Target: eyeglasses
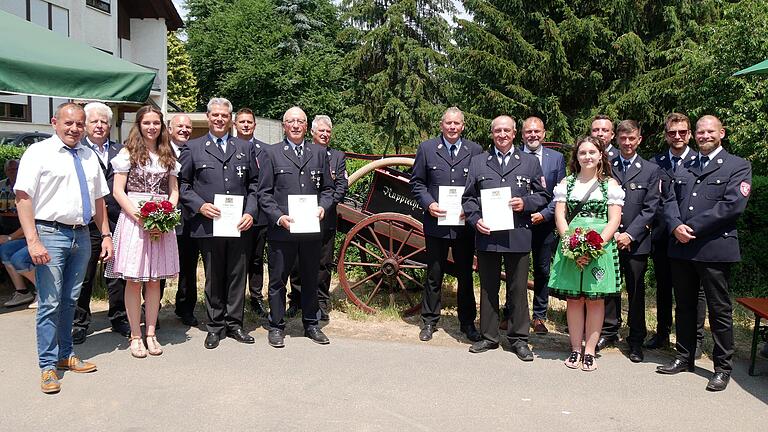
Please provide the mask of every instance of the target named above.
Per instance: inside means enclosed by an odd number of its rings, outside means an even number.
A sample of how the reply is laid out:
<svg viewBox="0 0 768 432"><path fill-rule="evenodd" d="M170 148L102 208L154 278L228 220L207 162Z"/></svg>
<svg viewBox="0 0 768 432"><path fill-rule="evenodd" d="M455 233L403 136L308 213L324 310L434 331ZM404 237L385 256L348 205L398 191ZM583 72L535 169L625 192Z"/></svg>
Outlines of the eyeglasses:
<svg viewBox="0 0 768 432"><path fill-rule="evenodd" d="M307 123L307 121L302 119L291 119L289 120L284 120L284 123L289 124L294 124L303 125Z"/></svg>
<svg viewBox="0 0 768 432"><path fill-rule="evenodd" d="M673 138L679 135L680 137L684 137L689 134L690 130L686 129L684 130L676 130L666 131L666 134L669 138Z"/></svg>

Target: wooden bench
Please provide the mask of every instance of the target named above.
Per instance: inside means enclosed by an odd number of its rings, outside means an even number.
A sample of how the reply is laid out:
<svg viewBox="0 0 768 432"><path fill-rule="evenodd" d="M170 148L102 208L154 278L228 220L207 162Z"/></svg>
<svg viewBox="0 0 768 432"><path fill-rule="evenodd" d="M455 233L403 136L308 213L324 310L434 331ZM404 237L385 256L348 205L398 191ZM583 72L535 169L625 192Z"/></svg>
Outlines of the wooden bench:
<svg viewBox="0 0 768 432"><path fill-rule="evenodd" d="M754 376L755 375L755 366L758 340L761 336L763 340L768 341L768 298L737 298L736 301L740 304L754 313L755 317L755 323L753 333L750 362L749 375ZM761 325L761 319L765 319L767 324Z"/></svg>

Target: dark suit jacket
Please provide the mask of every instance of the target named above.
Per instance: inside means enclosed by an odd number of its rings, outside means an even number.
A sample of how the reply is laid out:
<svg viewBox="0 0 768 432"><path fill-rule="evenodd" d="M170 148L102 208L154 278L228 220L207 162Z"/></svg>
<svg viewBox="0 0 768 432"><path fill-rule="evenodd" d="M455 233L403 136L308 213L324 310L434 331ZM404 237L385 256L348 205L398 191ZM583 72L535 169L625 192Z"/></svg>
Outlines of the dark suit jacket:
<svg viewBox="0 0 768 432"><path fill-rule="evenodd" d="M555 187L566 175L566 168L564 158L561 153L543 146L542 151L542 159L541 163L544 179L544 185L548 193L552 196ZM554 209L555 205L554 201L550 200L547 206L539 212L544 217L545 223L550 222L554 223ZM521 152L526 152L525 148L521 147Z"/></svg>
<svg viewBox="0 0 768 432"><path fill-rule="evenodd" d="M331 229L335 230L337 223L337 214L336 210L337 204L343 200L348 190L348 177L346 169L346 156L344 152L326 146L326 154L329 161L330 177L334 184L334 189L333 193L332 204L324 218L321 222L321 228L324 230Z"/></svg>
<svg viewBox="0 0 768 432"><path fill-rule="evenodd" d="M660 174L658 166L644 159L638 155L624 173L620 156L612 160L612 174L614 178L621 186L625 193L624 205L622 211L621 221L618 232L622 233L627 232L633 239L629 251L620 251L634 255L640 255L649 254L651 250L651 227L660 203Z"/></svg>
<svg viewBox="0 0 768 432"><path fill-rule="evenodd" d="M482 148L474 142L462 138L462 143L455 158L451 159L449 151L450 146L446 146L440 136L421 143L418 148L410 181L413 196L424 210L423 223L423 229L425 234L430 236L449 239L454 239L474 234L469 225L459 226L439 226L436 218L431 215L428 210L429 205L437 201L439 197L439 186L464 186L468 175L470 161L473 156L482 153Z"/></svg>
<svg viewBox="0 0 768 432"><path fill-rule="evenodd" d="M658 207L652 228L652 243L663 242L665 249L666 244L669 240L669 231L666 226L664 214L664 208L663 203L671 181L675 174L673 170L672 163L669 157L669 150L655 156L652 160L660 169L661 191L660 204ZM686 160L682 160L678 169L683 169L689 166L696 161L699 154L690 147L686 156Z"/></svg>
<svg viewBox="0 0 768 432"><path fill-rule="evenodd" d="M179 178L181 186L180 190L181 202L190 216L188 221L190 236L194 238L207 238L213 235L213 220L198 213L204 203L213 203L215 194L244 195L244 213L250 214L256 223L258 216L258 205L256 193L259 170L252 144L230 136L227 142L226 154L222 154L214 142L210 140L209 133L200 137L190 141L182 148L180 158L181 170Z"/></svg>
<svg viewBox="0 0 768 432"><path fill-rule="evenodd" d="M310 239L320 239L322 233L302 234L292 234L277 223L280 217L288 214L288 195L317 195L319 206L323 207L327 217L334 200L334 183L331 177L327 153L324 147L311 143L305 142L302 161L299 161L290 144L285 140L280 143L266 147L265 157L261 163L261 173L258 184L258 196L261 209L267 216L267 239L278 241L300 241Z"/></svg>
<svg viewBox="0 0 768 432"><path fill-rule="evenodd" d="M108 161L105 165L100 158L97 158L107 181L110 193L104 197L107 210L108 217L112 224L116 223L121 211L121 207L114 198L111 192L114 187L114 173L113 168L110 162L119 152L123 147L123 145L109 139L108 144ZM81 141L81 145L90 149L90 147L85 137Z"/></svg>
<svg viewBox="0 0 768 432"><path fill-rule="evenodd" d="M511 197L522 197L524 204L524 211L514 213L515 230L494 231L487 235L476 232L475 239L477 251L528 253L531 249L530 215L543 209L552 197L541 184L542 172L541 167L536 157L522 152L515 148L507 165L503 168L499 163L493 146L489 151L474 156L471 160L465 193L462 198L463 208L467 219L474 228L482 217L481 190L502 187L511 187Z"/></svg>
<svg viewBox="0 0 768 432"><path fill-rule="evenodd" d="M664 210L667 227L670 233L681 224L685 224L693 229L693 234L696 238L685 244L679 243L673 234L670 238L669 249L669 258L706 262L740 262L740 253L736 225L739 217L745 209L751 189L752 175L750 163L740 157L730 154L723 149L708 164L702 171L700 167L700 157L692 164L683 169L678 168L664 201Z"/></svg>

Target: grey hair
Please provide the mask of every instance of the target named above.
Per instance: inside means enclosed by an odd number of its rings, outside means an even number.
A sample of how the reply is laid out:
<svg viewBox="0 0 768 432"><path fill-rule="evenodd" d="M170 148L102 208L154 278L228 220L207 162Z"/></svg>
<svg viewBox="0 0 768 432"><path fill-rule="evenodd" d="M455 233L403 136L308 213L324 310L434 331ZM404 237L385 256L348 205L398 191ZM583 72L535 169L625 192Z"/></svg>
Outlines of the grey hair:
<svg viewBox="0 0 768 432"><path fill-rule="evenodd" d="M113 115L112 110L105 104L101 102L92 102L85 105L83 109L84 109L86 117L86 122L88 119L92 114L101 114L106 116L109 123L111 123Z"/></svg>
<svg viewBox="0 0 768 432"><path fill-rule="evenodd" d="M332 128L333 127L331 118L329 116L325 115L319 115L315 116L312 122L311 130L314 131L316 130L320 123L325 123L328 127Z"/></svg>
<svg viewBox="0 0 768 432"><path fill-rule="evenodd" d="M462 124L464 121L464 115L462 111L457 107L453 106L446 109L441 118L441 122L445 121L445 118L450 114L459 114L461 119Z"/></svg>
<svg viewBox="0 0 768 432"><path fill-rule="evenodd" d="M233 111L233 106L229 100L225 98L216 97L210 99L207 105L207 113L210 113L212 110L214 105L218 105L223 106L227 108L231 115Z"/></svg>

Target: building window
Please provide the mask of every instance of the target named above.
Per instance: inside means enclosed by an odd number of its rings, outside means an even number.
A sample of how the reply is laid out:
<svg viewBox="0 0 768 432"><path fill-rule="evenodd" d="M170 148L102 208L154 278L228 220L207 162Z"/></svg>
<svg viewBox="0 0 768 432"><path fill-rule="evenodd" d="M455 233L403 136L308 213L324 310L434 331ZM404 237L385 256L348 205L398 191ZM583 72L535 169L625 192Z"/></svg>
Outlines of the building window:
<svg viewBox="0 0 768 432"><path fill-rule="evenodd" d="M110 0L86 0L86 4L97 9L107 13L110 13L111 9Z"/></svg>
<svg viewBox="0 0 768 432"><path fill-rule="evenodd" d="M29 107L29 105L20 104L12 103L4 103L0 102L0 120L7 121L18 121L27 122L31 121L31 117Z"/></svg>

